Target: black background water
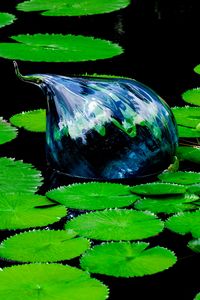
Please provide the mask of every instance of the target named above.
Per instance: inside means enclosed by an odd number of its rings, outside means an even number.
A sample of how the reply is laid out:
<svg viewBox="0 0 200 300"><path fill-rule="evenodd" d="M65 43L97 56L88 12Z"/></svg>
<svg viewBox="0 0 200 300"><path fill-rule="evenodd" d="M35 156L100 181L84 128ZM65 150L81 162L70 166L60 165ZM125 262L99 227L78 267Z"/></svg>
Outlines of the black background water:
<svg viewBox="0 0 200 300"><path fill-rule="evenodd" d="M193 68L200 63L199 46L199 21L200 11L198 7L198 1L192 0L173 1L157 0L134 0L130 6L123 10L104 15L81 17L63 17L57 18L43 17L36 13L27 13L15 11L15 4L21 2L14 0L0 0L0 11L14 13L18 18L16 22L11 25L0 29L0 42L10 41L9 36L25 33L47 33L78 34L89 35L110 40L118 43L125 48L124 54L111 59L93 62L73 63L45 63L19 62L20 69L23 74L40 73L54 73L66 75L92 73L121 75L131 77L148 85L164 98L171 106L182 105L181 93L190 88L197 87L199 83L200 77L193 72ZM187 250L186 246L189 236L184 238L166 231L157 237L150 239L152 245L160 245L165 246L175 251L179 259L177 264L173 268L155 275L132 279L121 279L99 276L111 289L110 300L121 299L184 299L188 300L193 299L195 294L200 291L200 284L199 277L195 275L195 270L198 274L200 263L198 256ZM32 109L45 108L45 99L41 91L34 86L21 82L15 77L12 61L0 58L1 98L0 115L7 119L16 113ZM21 130L17 139L0 147L0 156L14 157L33 164L45 173L46 166L45 155L45 134L34 134Z"/></svg>

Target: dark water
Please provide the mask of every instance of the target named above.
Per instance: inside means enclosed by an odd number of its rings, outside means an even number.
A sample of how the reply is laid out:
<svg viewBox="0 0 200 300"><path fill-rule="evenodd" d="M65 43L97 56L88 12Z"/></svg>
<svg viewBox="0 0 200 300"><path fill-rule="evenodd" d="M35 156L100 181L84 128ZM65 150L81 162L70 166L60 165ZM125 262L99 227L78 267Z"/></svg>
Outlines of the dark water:
<svg viewBox="0 0 200 300"><path fill-rule="evenodd" d="M52 18L43 17L36 13L25 13L15 11L15 4L19 2L15 0L0 0L0 11L12 12L19 18L14 24L0 29L1 42L9 40L9 36L25 33L66 33L91 35L117 42L125 48L125 53L121 56L103 61L76 63L43 63L19 62L20 69L23 74L40 73L55 73L65 75L92 73L121 75L134 78L144 83L152 88L172 106L183 105L180 94L187 89L199 86L199 76L193 72L193 67L200 63L198 44L199 36L199 12L196 1L192 0L173 1L155 0L134 0L130 7L119 12L97 16L62 18L56 18L56 22L52 22ZM195 276L195 272L199 270L200 262L199 257L185 247L191 236L181 237L166 230L157 237L149 239L152 245L161 245L175 251L178 257L178 261L176 265L168 270L158 274L141 278L127 279L120 279L103 276L96 276L110 287L110 300L123 299L169 299L173 300L178 299L192 300L195 294L200 291L200 285L199 276ZM46 103L43 95L37 87L21 82L16 79L11 61L0 58L1 96L0 115L7 119L16 113L32 109L45 108ZM0 156L14 157L31 163L41 170L46 177L45 142L44 134L36 134L20 130L18 138L11 142L0 147ZM48 188L50 182L48 178L41 192ZM1 261L1 267L6 265ZM70 183L72 180L65 179Z"/></svg>

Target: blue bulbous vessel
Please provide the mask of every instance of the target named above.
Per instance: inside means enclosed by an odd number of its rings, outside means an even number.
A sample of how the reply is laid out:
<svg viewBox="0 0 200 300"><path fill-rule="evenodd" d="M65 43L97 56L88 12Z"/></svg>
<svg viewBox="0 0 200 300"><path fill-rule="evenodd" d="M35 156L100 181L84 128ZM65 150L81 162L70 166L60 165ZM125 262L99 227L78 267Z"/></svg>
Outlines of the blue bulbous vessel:
<svg viewBox="0 0 200 300"><path fill-rule="evenodd" d="M109 180L139 178L162 172L172 161L178 142L177 128L174 117L168 105L153 91L143 84L131 79L99 77L66 77L57 75L37 74L23 77L24 80L30 81L40 86L47 98L47 113L46 148L47 160L52 168L73 177L98 180Z"/></svg>

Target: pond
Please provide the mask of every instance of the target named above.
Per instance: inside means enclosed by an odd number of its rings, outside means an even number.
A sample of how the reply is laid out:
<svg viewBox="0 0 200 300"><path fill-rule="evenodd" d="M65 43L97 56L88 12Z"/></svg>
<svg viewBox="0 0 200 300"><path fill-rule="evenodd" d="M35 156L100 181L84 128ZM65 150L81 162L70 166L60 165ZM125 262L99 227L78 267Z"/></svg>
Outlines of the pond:
<svg viewBox="0 0 200 300"><path fill-rule="evenodd" d="M111 41L118 44L124 49L122 53L109 58L97 57L92 60L69 62L58 61L54 62L50 61L44 62L45 57L39 61L32 61L28 59L19 58L18 50L14 48L8 56L1 54L3 48L0 43L1 99L0 116L7 121L14 115L26 111L41 109L46 109L46 99L41 90L35 86L19 80L15 73L12 60L17 59L20 71L23 75L32 74L56 74L67 76L90 74L101 74L121 76L136 79L154 90L172 107L186 105L181 96L184 91L199 87L199 76L193 70L200 62L197 44L198 34L198 22L199 12L196 1L169 1L165 3L161 0L133 0L130 5L122 9L107 13L84 16L59 17L51 16L42 16L38 11L28 12L16 9L16 1L12 0L1 0L0 7L0 12L7 12L15 15L17 19L10 25L0 28L1 43L13 43L9 37L21 34L50 33L90 36ZM143 242L150 243L151 247L164 247L174 252L177 258L177 262L169 268L155 274L126 278L95 274L91 276L106 284L110 289L108 300L122 299L179 299L193 300L200 291L199 279L196 275L200 261L199 255L186 246L192 240L191 229L186 235L181 235L166 228L146 237ZM11 141L0 145L0 158L4 157L13 158L31 164L42 173L44 181L39 190L39 194L43 195L52 188L85 181L78 179L56 174L47 166L45 150L46 141L44 132L34 132L19 128L17 137ZM69 208L68 214L58 222L53 222L38 226L40 227L57 230L63 230L65 222L86 211ZM187 161L180 162L180 171L186 171L199 172L199 157L198 163ZM26 226L16 230L1 230L0 241L21 232L28 231ZM0 258L0 268L21 264L16 260ZM182 138L179 145L198 145L198 138ZM61 263L80 268L79 257L69 260L61 259ZM163 223L172 215L161 212L157 214ZM101 244L100 240L91 238L91 247ZM139 183L145 183L145 180L141 181L129 180L128 184L132 186ZM6 298L0 289L1 300L18 299L18 297ZM19 174L15 174L16 178L8 178L8 182L14 185ZM44 298L39 294L38 299L51 300L51 296ZM200 119L199 109L197 110L195 120ZM80 298L67 298L63 295L59 300ZM1 187L1 177L4 171L0 170L0 189ZM198 192L195 201L198 209ZM53 41L51 46L46 47L47 52L52 47ZM86 43L92 52L92 45ZM33 295L26 299L35 299ZM129 240L137 241L137 237ZM52 203L44 202L48 206ZM180 116L175 116L178 121ZM90 294L86 299L90 300ZM26 49L22 50L27 54ZM196 211L193 206L192 211Z"/></svg>

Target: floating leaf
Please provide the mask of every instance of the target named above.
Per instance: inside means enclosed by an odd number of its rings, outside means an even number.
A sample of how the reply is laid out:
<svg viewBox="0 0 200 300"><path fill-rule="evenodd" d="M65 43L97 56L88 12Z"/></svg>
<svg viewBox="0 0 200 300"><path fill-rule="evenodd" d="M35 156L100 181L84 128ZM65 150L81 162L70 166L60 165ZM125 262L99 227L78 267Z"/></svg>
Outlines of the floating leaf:
<svg viewBox="0 0 200 300"><path fill-rule="evenodd" d="M16 17L12 14L1 12L0 13L0 28L6 26L6 25L10 25L11 24L15 21Z"/></svg>
<svg viewBox="0 0 200 300"><path fill-rule="evenodd" d="M0 145L10 141L15 138L16 138L17 134L17 129L13 127L8 123L5 121L0 117Z"/></svg>
<svg viewBox="0 0 200 300"><path fill-rule="evenodd" d="M185 102L199 106L200 106L200 88L196 88L194 89L188 90L182 94L182 97Z"/></svg>
<svg viewBox="0 0 200 300"><path fill-rule="evenodd" d="M200 293L199 293L195 296L194 300L200 300Z"/></svg>
<svg viewBox="0 0 200 300"><path fill-rule="evenodd" d="M200 210L198 210L194 212L186 212L175 215L169 218L166 223L166 227L171 230L175 232L183 235L189 233L191 233L194 238L200 238L200 225L199 227L200 221Z"/></svg>
<svg viewBox="0 0 200 300"><path fill-rule="evenodd" d="M192 184L200 183L200 173L196 172L189 172L180 171L172 173L170 172L165 172L159 175L158 177L161 181L166 182L172 183L181 184L185 185Z"/></svg>
<svg viewBox="0 0 200 300"><path fill-rule="evenodd" d="M102 59L110 58L117 55L124 53L122 49L119 45L106 40L90 37L78 35L78 36L73 35L51 34L36 34L32 35L24 35L12 36L11 38L21 43L0 43L0 57L11 59L23 60L27 61L46 62L73 62Z"/></svg>
<svg viewBox="0 0 200 300"><path fill-rule="evenodd" d="M98 273L107 275L111 276L122 277L131 277L149 275L157 273L167 269L175 264L177 259L173 252L165 248L158 246L151 248L147 248L149 245L149 243L141 242L136 243L124 242L115 242L113 243L108 243L96 246L89 250L82 256L81 261L81 267L86 270L92 273Z"/></svg>
<svg viewBox="0 0 200 300"><path fill-rule="evenodd" d="M89 238L101 240L134 240L147 238L153 236L157 234L163 230L163 223L154 215L150 213L146 212L141 212L133 210L123 209L113 209L111 210L107 210L94 212L81 215L71 220L66 224L65 228L74 230L80 235Z"/></svg>
<svg viewBox="0 0 200 300"><path fill-rule="evenodd" d="M21 113L13 115L10 119L10 122L14 125L18 127L22 127L27 130L29 131L36 132L45 132L46 130L46 110L42 109L38 109L40 110L35 110Z"/></svg>
<svg viewBox="0 0 200 300"><path fill-rule="evenodd" d="M27 12L38 11L44 11L41 15L48 16L77 16L97 14L107 13L124 8L130 4L130 0L109 0L109 2L105 0L81 0L77 3L76 1L72 0L53 0L49 1L45 0L32 0L26 1L18 4L17 9Z"/></svg>
<svg viewBox="0 0 200 300"><path fill-rule="evenodd" d="M136 201L139 197L131 194L129 186L124 185L120 184L108 183L103 183L91 182L93 183L75 184L61 187L57 189L50 191L46 194L47 197L60 203L64 205L69 208L88 210L94 210L119 207L128 206Z"/></svg>
<svg viewBox="0 0 200 300"><path fill-rule="evenodd" d="M194 71L198 74L200 74L200 64L196 66L195 65Z"/></svg>
<svg viewBox="0 0 200 300"><path fill-rule="evenodd" d="M22 192L26 193L28 192L32 193L36 192L37 188L42 185L42 179L41 172L35 169L31 164L22 162L23 161L18 161L10 158L2 157L4 158L0 158L0 193L5 192L5 193L12 192Z"/></svg>
<svg viewBox="0 0 200 300"><path fill-rule="evenodd" d="M87 299L94 300L105 300L108 295L108 288L98 280L90 278L87 273L76 268L65 265L57 264L30 264L28 265L13 266L8 268L4 268L0 273L0 299L5 300L48 300L53 299L87 300Z"/></svg>
<svg viewBox="0 0 200 300"><path fill-rule="evenodd" d="M0 230L11 229L21 229L28 228L45 226L59 221L63 217L66 215L66 211L65 207L60 205L58 206L53 205L49 205L49 200L42 196L36 195L15 193L11 193L7 194L3 193L4 194L0 194Z"/></svg>
<svg viewBox="0 0 200 300"><path fill-rule="evenodd" d="M135 206L135 208L139 210L150 211L154 213L166 213L168 214L180 212L186 210L198 209L198 206L194 203L200 198L196 195L192 194L183 194L185 195L167 197L161 198L148 198L142 199L136 202L134 206ZM200 203L199 206L200 208Z"/></svg>
<svg viewBox="0 0 200 300"><path fill-rule="evenodd" d="M179 138L200 138L200 130L198 129L191 128L182 126L178 126L178 132Z"/></svg>
<svg viewBox="0 0 200 300"><path fill-rule="evenodd" d="M200 147L198 146L194 147L190 146L179 146L177 150L177 156L178 156L180 160L187 160L196 163L200 164Z"/></svg>
<svg viewBox="0 0 200 300"><path fill-rule="evenodd" d="M172 108L173 113L175 117L177 124L183 126L194 128L200 123L200 108L198 107L192 107L187 106L183 107L176 107Z"/></svg>
<svg viewBox="0 0 200 300"><path fill-rule="evenodd" d="M77 238L75 232L71 230L66 231L64 230L55 231L55 230L36 230L15 235L5 240L4 240L0 246L0 257L11 260L23 262L55 262L64 260L68 260L78 256L88 249L90 245L89 241L84 238Z"/></svg>
<svg viewBox="0 0 200 300"><path fill-rule="evenodd" d="M193 184L195 185L191 185L187 187L187 189L188 193L193 193L199 195L200 195L200 184Z"/></svg>
<svg viewBox="0 0 200 300"><path fill-rule="evenodd" d="M182 194L186 192L186 188L182 185L173 184L167 183L154 182L152 183L142 184L134 186L131 187L131 191L134 193L141 195L165 195L178 194Z"/></svg>
<svg viewBox="0 0 200 300"><path fill-rule="evenodd" d="M200 251L200 238L198 239L191 240L188 244L188 247L193 251L197 253L199 253Z"/></svg>

